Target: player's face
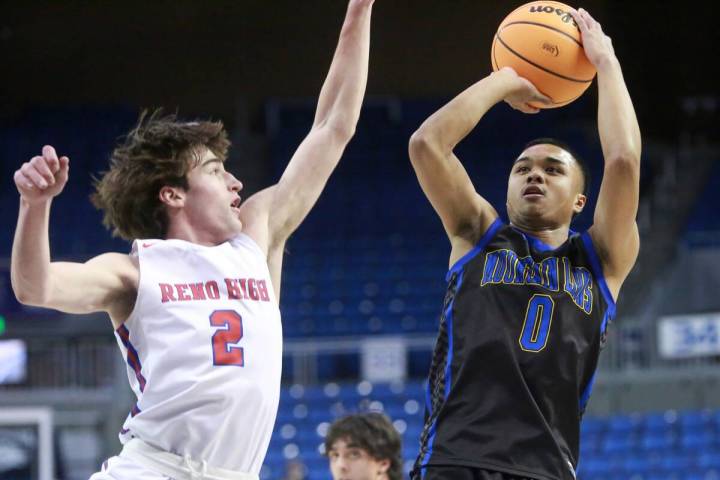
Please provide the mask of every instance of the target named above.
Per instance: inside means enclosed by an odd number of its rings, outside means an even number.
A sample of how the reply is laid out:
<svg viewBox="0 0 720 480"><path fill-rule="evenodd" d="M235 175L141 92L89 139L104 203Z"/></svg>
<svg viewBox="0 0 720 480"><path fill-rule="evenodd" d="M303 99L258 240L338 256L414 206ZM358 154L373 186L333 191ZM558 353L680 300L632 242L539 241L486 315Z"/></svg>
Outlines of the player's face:
<svg viewBox="0 0 720 480"><path fill-rule="evenodd" d="M189 188L185 193L185 200L183 206L184 213L194 229L203 232L205 237L221 242L242 231L242 223L240 219L240 198L239 193L243 185L231 174L224 169L223 162L207 149L203 149L199 154L200 158L199 163L187 173Z"/></svg>
<svg viewBox="0 0 720 480"><path fill-rule="evenodd" d="M583 172L570 153L554 145L540 144L531 147L522 152L514 164L509 177L507 200L508 215L512 223L554 227L570 223L573 214L581 211L585 203L585 197L582 193Z"/></svg>
<svg viewBox="0 0 720 480"><path fill-rule="evenodd" d="M337 440L333 445L328 453L329 463L333 480L373 480L386 479L386 473L389 467L389 460L377 460L370 456L367 451L352 443L344 440Z"/></svg>

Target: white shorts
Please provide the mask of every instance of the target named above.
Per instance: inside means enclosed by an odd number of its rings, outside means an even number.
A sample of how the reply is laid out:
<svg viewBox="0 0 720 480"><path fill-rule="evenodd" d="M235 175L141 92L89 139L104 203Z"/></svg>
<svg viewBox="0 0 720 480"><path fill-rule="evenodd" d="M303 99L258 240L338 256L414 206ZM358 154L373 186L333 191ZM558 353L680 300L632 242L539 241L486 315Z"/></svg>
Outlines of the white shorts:
<svg viewBox="0 0 720 480"><path fill-rule="evenodd" d="M89 480L258 480L258 475L226 470L215 467L157 449L136 438L125 444L120 454L107 460L103 465L101 471L92 475Z"/></svg>
<svg viewBox="0 0 720 480"><path fill-rule="evenodd" d="M101 471L92 475L89 480L130 480L134 479L139 480L172 480L170 477L160 474L154 472L137 463L132 460L118 456L114 456L105 461L102 466Z"/></svg>

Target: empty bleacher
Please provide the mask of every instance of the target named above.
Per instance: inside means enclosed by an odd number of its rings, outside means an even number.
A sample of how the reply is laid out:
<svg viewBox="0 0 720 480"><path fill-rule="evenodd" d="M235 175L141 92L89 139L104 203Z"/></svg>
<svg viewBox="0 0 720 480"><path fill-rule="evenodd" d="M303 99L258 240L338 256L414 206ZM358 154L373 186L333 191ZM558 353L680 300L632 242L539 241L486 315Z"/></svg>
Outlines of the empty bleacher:
<svg viewBox="0 0 720 480"><path fill-rule="evenodd" d="M712 480L720 478L720 410L697 410L681 411L669 411L623 414L603 417L586 415L581 426L581 449L578 478L583 480ZM417 454L423 422L424 385L420 381L394 384L348 383L328 383L316 386L293 385L284 387L281 394L281 404L274 432L261 478L270 479L281 478L286 462L297 459L306 465L309 480L329 479L327 459L323 455L324 436L331 422L342 415L364 411L381 411L390 417L403 440L403 454L406 470L410 468Z"/></svg>

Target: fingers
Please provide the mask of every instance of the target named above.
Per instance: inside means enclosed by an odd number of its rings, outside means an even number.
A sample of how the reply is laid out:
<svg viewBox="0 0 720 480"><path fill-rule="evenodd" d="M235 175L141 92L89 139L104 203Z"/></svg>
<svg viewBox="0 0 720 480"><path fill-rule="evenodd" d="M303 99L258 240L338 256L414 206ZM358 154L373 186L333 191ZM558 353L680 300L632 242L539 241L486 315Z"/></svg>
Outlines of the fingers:
<svg viewBox="0 0 720 480"><path fill-rule="evenodd" d="M45 181L49 185L55 185L55 177L48 163L48 160L44 157L35 157L29 162L35 170ZM54 160L57 162L57 159Z"/></svg>
<svg viewBox="0 0 720 480"><path fill-rule="evenodd" d="M542 94L543 93L538 93L540 94L535 97L534 101L548 105L551 105L553 102L551 98Z"/></svg>
<svg viewBox="0 0 720 480"><path fill-rule="evenodd" d="M530 100L531 101L537 102L549 105L553 103L552 99L541 92L535 86L532 82L528 81L532 91L532 96Z"/></svg>
<svg viewBox="0 0 720 480"><path fill-rule="evenodd" d="M588 11L582 8L581 7L578 11L578 12L581 17L585 22L588 27L592 27L599 26L599 23L590 15Z"/></svg>
<svg viewBox="0 0 720 480"><path fill-rule="evenodd" d="M43 157L36 157L30 162L26 162L20 169L20 171L25 178L25 186L29 188L35 188L44 189L48 187L48 182L39 171L35 168L36 160ZM45 160L39 160L42 162Z"/></svg>
<svg viewBox="0 0 720 480"><path fill-rule="evenodd" d="M539 113L540 109L531 105L527 103L518 103L514 102L506 101L513 109L527 114L534 114Z"/></svg>
<svg viewBox="0 0 720 480"><path fill-rule="evenodd" d="M43 191L59 184L62 186L67 181L69 168L69 158L65 156L58 158L56 151L52 146L47 145L42 148L42 155L34 157L24 164L15 172L14 179L16 184L20 190L30 190Z"/></svg>
<svg viewBox="0 0 720 480"><path fill-rule="evenodd" d="M23 174L22 169L18 169L14 175L14 180L17 186L21 188L30 189L34 189L34 184L31 179L28 178Z"/></svg>
<svg viewBox="0 0 720 480"><path fill-rule="evenodd" d="M593 29L597 29L602 30L600 25L584 8L580 8L577 10L572 9L570 12L582 32Z"/></svg>
<svg viewBox="0 0 720 480"><path fill-rule="evenodd" d="M585 33L587 31L588 27L586 22L578 10L572 9L571 8L570 13L578 26L581 32L581 33Z"/></svg>
<svg viewBox="0 0 720 480"><path fill-rule="evenodd" d="M57 178L57 181L62 183L66 182L68 178L69 166L69 159L66 155L59 158L59 169L56 174Z"/></svg>
<svg viewBox="0 0 720 480"><path fill-rule="evenodd" d="M500 69L500 70L510 74L514 76L518 76L517 72L511 67L509 66L505 66Z"/></svg>
<svg viewBox="0 0 720 480"><path fill-rule="evenodd" d="M553 103L553 100L549 97L545 95L541 92L532 84L533 93L532 97L530 101L538 102L543 104L550 105Z"/></svg>
<svg viewBox="0 0 720 480"><path fill-rule="evenodd" d="M58 158L55 149L49 145L45 145L42 149L42 155L51 171L54 174L58 170L59 166Z"/></svg>

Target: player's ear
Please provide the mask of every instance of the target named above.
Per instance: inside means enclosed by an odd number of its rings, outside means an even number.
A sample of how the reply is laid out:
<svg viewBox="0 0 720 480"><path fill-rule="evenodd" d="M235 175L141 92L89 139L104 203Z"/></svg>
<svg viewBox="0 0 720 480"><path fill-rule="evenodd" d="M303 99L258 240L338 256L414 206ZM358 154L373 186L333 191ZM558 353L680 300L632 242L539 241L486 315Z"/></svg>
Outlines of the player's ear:
<svg viewBox="0 0 720 480"><path fill-rule="evenodd" d="M578 214L582 212L585 206L587 201L587 197L581 193L580 193L576 195L575 201L573 207L573 213Z"/></svg>
<svg viewBox="0 0 720 480"><path fill-rule="evenodd" d="M389 470L390 466L391 463L389 459L378 460L378 474L385 474Z"/></svg>
<svg viewBox="0 0 720 480"><path fill-rule="evenodd" d="M180 208L184 205L185 197L185 191L181 188L168 186L166 185L161 188L158 195L159 200L163 203L170 207Z"/></svg>

